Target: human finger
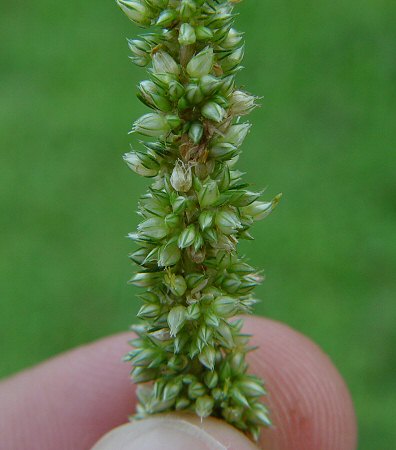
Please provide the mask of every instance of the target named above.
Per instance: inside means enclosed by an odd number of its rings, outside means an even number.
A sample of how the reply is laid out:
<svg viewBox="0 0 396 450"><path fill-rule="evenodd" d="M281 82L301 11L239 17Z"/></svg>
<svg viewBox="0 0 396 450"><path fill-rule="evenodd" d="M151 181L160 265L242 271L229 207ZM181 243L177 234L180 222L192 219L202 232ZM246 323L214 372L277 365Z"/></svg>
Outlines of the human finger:
<svg viewBox="0 0 396 450"><path fill-rule="evenodd" d="M1 383L0 388L0 398L2 406L0 413L0 433L13 449L88 449L105 432L124 422L128 414L133 411L136 400L128 378L129 367L121 361L121 357L128 349L125 335L118 335L69 352ZM355 449L356 427L352 404L344 382L330 361L317 346L305 337L286 326L266 319L250 317L245 319L245 331L253 334L252 343L259 346L258 350L250 354L251 371L266 379L269 393L267 403L271 409L274 426L262 434L261 447L273 450L351 450Z"/></svg>
<svg viewBox="0 0 396 450"><path fill-rule="evenodd" d="M300 333L281 323L259 317L250 317L246 323L246 329L252 336L251 343L260 347L250 354L251 371L263 377L266 381L268 392L267 403L271 411L273 426L263 431L260 442L263 449L280 450L354 450L356 446L356 418L351 398L347 386L328 356L312 341Z"/></svg>
<svg viewBox="0 0 396 450"><path fill-rule="evenodd" d="M91 450L200 450L257 450L257 446L249 439L234 427L221 420L213 418L208 418L202 421L194 414L168 414L153 416L144 420L135 421L117 428L105 435Z"/></svg>

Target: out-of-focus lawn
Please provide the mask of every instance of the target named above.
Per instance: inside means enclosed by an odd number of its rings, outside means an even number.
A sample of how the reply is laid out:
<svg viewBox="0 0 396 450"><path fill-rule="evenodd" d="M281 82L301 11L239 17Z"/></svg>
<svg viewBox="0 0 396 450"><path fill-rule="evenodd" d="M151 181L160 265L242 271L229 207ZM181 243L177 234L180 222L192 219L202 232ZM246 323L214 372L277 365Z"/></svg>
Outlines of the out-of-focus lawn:
<svg viewBox="0 0 396 450"><path fill-rule="evenodd" d="M240 5L239 28L246 31L247 55L240 83L263 98L263 107L251 115L254 126L239 164L257 188L268 186L268 197L283 190L284 200L275 214L255 228L256 242L242 247L256 265L265 268L268 279L258 292L263 301L258 312L287 323L316 340L336 363L351 388L360 421L360 450L391 450L396 448L395 408L396 284L396 179L395 175L396 101L396 3L390 0L304 1L287 2L251 0ZM137 225L136 202L146 183L128 171L121 160L121 154L128 149L130 123L144 111L135 97L135 85L145 74L130 64L124 38L136 35L139 31L122 16L112 1L58 2L39 0L32 2L5 2L0 17L0 225L0 298L0 375L9 374L76 345L126 328L134 319L138 303L133 289L125 284L132 270L126 256L131 247L124 236Z"/></svg>

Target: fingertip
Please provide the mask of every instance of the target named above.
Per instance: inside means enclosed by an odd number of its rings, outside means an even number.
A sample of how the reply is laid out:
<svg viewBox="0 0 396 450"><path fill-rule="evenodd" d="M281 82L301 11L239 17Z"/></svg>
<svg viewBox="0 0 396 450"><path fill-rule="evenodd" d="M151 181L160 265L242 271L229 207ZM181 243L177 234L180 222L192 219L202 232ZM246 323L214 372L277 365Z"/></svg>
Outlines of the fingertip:
<svg viewBox="0 0 396 450"><path fill-rule="evenodd" d="M152 450L156 449L169 450L257 450L256 446L244 435L223 421L212 418L202 420L191 414L165 414L151 417L147 419L130 423L117 428L107 433L91 450Z"/></svg>
<svg viewBox="0 0 396 450"><path fill-rule="evenodd" d="M1 382L0 387L0 432L2 444L11 449L47 450L55 448L87 448L108 430L125 422L129 414L133 411L136 400L129 376L130 367L122 361L122 357L128 350L128 335L124 333L106 338L80 347L60 355ZM21 430L21 418L24 424ZM31 439L32 434L36 439Z"/></svg>
<svg viewBox="0 0 396 450"><path fill-rule="evenodd" d="M262 376L266 382L268 394L266 402L270 409L274 424L272 428L264 430L260 441L263 448L274 450L356 450L356 419L352 402L347 386L328 356L313 342L298 332L283 324L262 318L248 317L245 321L245 330L252 334L252 344L259 346L258 350L250 354L251 372Z"/></svg>
<svg viewBox="0 0 396 450"><path fill-rule="evenodd" d="M105 339L70 352L3 382L0 387L0 396L4 407L0 411L0 433L4 442L15 450L24 448L44 450L54 448L89 448L103 433L124 422L129 414L133 412L135 402L134 391L129 380L129 366L121 362L121 358L128 350L128 335L124 334ZM356 422L352 402L346 385L330 360L315 344L299 333L280 323L256 317L245 318L245 331L253 335L251 344L259 346L258 350L249 354L250 371L266 379L268 397L264 400L271 409L274 426L262 432L261 447L267 450L354 450L356 446ZM230 449L244 449L243 445L254 446L246 437L223 422L214 419L204 421L204 425L218 442L223 443L221 436L231 436L231 429L235 434L225 448ZM22 416L26 425L23 430L19 429ZM243 439L239 447L231 446L239 439ZM30 440L33 433L36 437L35 443Z"/></svg>

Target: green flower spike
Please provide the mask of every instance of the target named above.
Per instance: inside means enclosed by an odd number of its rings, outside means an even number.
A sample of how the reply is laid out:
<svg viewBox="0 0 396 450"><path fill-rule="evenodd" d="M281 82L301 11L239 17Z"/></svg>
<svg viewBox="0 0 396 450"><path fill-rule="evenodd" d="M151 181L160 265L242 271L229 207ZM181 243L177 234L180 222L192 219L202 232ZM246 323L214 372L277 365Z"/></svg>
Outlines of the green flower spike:
<svg viewBox="0 0 396 450"><path fill-rule="evenodd" d="M239 120L257 106L256 97L236 87L235 75L239 72L244 52L243 34L233 28L235 16L233 9L238 0L117 0L118 5L131 21L143 29L153 25L153 31L128 41L132 61L139 66L148 66L148 79L138 85L138 97L151 111L134 121L131 132L146 136L139 149L133 149L124 156L125 162L137 174L153 179L153 183L140 201L139 210L142 220L136 232L128 236L138 247L129 257L140 267L129 282L145 290L140 296L143 302L138 314L141 324L132 327L137 336L131 343L133 348L126 358L133 366L132 379L139 384L137 418L163 412L185 410L194 412L203 419L209 416L222 418L255 439L259 437L261 427L270 425L268 412L260 398L266 394L262 381L248 372L246 356L249 351L248 338L241 330L242 322L236 315L249 313L256 302L252 291L261 281L260 274L236 253L239 239L252 239L249 229L254 222L267 216L279 202L280 195L270 202L259 201L260 193L250 191L241 174L234 166L240 154L240 148L250 129L250 124Z"/></svg>

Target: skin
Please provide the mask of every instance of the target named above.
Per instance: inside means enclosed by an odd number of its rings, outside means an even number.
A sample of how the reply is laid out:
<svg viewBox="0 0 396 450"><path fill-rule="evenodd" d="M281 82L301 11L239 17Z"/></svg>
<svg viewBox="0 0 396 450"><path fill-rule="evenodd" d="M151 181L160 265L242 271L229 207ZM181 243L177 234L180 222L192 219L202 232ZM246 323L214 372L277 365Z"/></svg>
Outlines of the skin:
<svg viewBox="0 0 396 450"><path fill-rule="evenodd" d="M129 379L130 367L120 359L129 349L127 342L131 335L119 334L68 352L0 382L0 435L3 448L18 450L85 450L91 448L105 433L126 422L136 403L134 388ZM272 450L356 450L356 419L350 395L343 380L330 360L312 341L283 324L259 317L247 317L245 321L245 331L252 335L252 344L260 347L249 355L250 371L264 378L269 393L265 401L270 409L274 427L263 431L258 448ZM245 450L257 448L245 436L223 422L215 419L205 419L202 424L195 416L183 414L159 416L118 428L100 442L94 449L129 449L168 448L164 441L175 450L186 447L182 444L183 439L192 444L187 448ZM195 439L201 443L194 446Z"/></svg>

